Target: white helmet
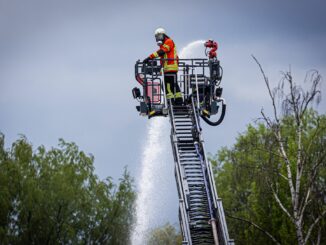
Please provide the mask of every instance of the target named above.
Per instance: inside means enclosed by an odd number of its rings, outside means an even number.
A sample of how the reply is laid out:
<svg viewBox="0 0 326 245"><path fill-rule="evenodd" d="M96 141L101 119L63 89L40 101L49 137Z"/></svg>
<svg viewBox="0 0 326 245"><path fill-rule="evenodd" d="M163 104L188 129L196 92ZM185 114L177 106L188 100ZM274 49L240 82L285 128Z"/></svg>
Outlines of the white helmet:
<svg viewBox="0 0 326 245"><path fill-rule="evenodd" d="M166 34L165 28L164 30L162 27L160 27L156 29L155 32L155 36L159 34Z"/></svg>
<svg viewBox="0 0 326 245"><path fill-rule="evenodd" d="M155 31L155 38L158 45L161 45L162 44L164 40L164 35L165 37L166 33L165 29L164 29L160 27L161 28L157 28Z"/></svg>

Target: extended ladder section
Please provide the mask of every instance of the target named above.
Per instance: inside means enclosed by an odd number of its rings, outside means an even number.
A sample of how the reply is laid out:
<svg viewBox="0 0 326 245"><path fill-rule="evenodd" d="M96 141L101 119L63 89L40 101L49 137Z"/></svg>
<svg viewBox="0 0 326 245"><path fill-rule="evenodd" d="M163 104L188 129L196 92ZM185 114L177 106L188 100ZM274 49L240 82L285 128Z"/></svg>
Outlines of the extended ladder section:
<svg viewBox="0 0 326 245"><path fill-rule="evenodd" d="M228 232L221 200L217 197L214 180L210 163L207 159L197 113L193 103L189 105L179 106L171 106L169 111L171 126L171 141L175 163L175 176L178 188L179 202L179 216L183 238L183 244L199 244L203 245L208 244L233 244L233 240L229 240Z"/></svg>

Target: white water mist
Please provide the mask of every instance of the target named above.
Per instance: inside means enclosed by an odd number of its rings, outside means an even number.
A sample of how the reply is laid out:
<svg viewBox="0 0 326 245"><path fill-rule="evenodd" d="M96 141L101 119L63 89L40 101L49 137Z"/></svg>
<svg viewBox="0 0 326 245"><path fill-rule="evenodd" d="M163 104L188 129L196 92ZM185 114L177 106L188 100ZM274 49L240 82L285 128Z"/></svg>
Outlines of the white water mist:
<svg viewBox="0 0 326 245"><path fill-rule="evenodd" d="M169 131L167 126L168 122L168 118L153 118L148 122L147 129L148 134L146 139L143 143L143 151L141 163L141 169L140 176L137 177L138 181L138 194L136 202L136 222L131 239L133 245L141 245L146 244L147 236L151 229L159 225L160 221L157 219L158 215L164 208L164 196L162 196L162 187L166 184L165 178L169 173L168 169L171 168L172 163L168 164L165 156L167 152L172 153L168 149Z"/></svg>
<svg viewBox="0 0 326 245"><path fill-rule="evenodd" d="M205 41L203 40L197 40L188 44L180 50L179 57L183 59L198 58L205 58L205 50L204 45Z"/></svg>

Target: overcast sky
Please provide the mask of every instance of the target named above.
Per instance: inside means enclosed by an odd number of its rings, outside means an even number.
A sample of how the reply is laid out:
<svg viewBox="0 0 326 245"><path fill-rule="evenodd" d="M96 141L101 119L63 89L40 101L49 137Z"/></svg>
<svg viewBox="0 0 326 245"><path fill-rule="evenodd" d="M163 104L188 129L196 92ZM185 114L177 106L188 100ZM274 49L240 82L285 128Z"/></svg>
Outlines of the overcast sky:
<svg viewBox="0 0 326 245"><path fill-rule="evenodd" d="M139 117L135 109L136 104L131 95L131 89L137 85L134 79L134 64L136 60L145 58L157 48L153 33L156 27L163 26L174 40L179 50L195 40L216 39L219 44L218 56L224 68L223 87L228 109L224 123L219 128L204 126L204 134L207 150L213 154L222 146L231 146L238 134L244 131L247 124L252 123L259 116L262 107L270 110L269 102L261 75L251 56L252 53L259 59L274 86L276 86L281 77L281 71L287 71L290 66L297 83L301 84L307 70L316 69L325 77L326 73L326 3L322 0L283 1L279 0L269 1L253 0L239 1L199 1L195 0L163 1L120 1L102 0L92 1L78 0L36 1L0 0L0 131L5 134L7 147L23 133L35 147L42 144L49 148L57 145L59 138L75 142L82 150L95 156L95 171L102 179L111 175L115 181L122 175L124 165L128 167L134 177L139 173L141 152L145 144L147 119ZM321 113L326 113L325 84L322 89L324 98L318 108ZM193 54L203 55L204 49L197 48ZM171 162L167 162L167 166L173 170L172 155ZM171 154L171 148L166 154ZM174 181L171 186L175 187Z"/></svg>

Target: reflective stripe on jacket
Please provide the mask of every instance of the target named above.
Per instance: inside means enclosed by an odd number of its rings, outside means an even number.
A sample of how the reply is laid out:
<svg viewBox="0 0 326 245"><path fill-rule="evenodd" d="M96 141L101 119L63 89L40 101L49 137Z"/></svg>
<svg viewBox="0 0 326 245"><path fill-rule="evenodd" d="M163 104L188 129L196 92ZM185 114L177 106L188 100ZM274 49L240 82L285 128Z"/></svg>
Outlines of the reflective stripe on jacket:
<svg viewBox="0 0 326 245"><path fill-rule="evenodd" d="M176 47L172 39L168 38L165 38L164 43L161 45L159 50L151 54L149 57L153 59L154 58L160 57L164 59L175 59L173 60L166 60L162 62L161 63L165 72L177 72L178 70L178 59Z"/></svg>

